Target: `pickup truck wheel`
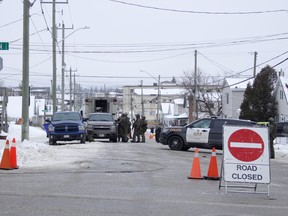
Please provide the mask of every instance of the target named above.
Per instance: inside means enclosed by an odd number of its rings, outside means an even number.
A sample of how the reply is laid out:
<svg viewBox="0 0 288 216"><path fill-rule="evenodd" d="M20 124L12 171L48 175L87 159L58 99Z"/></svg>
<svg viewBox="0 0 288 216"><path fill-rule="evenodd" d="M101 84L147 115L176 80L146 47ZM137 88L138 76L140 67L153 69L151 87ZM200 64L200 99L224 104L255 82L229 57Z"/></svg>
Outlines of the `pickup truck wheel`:
<svg viewBox="0 0 288 216"><path fill-rule="evenodd" d="M51 139L49 136L49 145L56 145L56 141Z"/></svg>
<svg viewBox="0 0 288 216"><path fill-rule="evenodd" d="M117 142L117 137L115 138L110 138L109 141L112 142Z"/></svg>
<svg viewBox="0 0 288 216"><path fill-rule="evenodd" d="M177 136L173 136L169 139L168 144L170 149L173 150L178 150L178 151L182 150L183 146L183 142L181 138Z"/></svg>

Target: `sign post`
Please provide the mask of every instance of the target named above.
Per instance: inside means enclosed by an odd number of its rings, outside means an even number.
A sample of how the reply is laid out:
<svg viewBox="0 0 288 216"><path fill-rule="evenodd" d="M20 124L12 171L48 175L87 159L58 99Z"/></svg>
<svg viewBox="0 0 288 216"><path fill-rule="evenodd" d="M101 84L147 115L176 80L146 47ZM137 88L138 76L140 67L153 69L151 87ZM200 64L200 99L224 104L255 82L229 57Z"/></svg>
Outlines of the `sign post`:
<svg viewBox="0 0 288 216"><path fill-rule="evenodd" d="M224 165L223 168L224 174L223 178L225 182L226 192L227 194L228 188L227 182L239 183L243 183L264 184L270 184L270 162L268 128L266 127L254 127L232 126L225 125L223 128L223 161ZM269 185L268 186L268 197L269 195ZM230 191L233 192L240 192L238 191ZM256 191L256 185L254 188Z"/></svg>

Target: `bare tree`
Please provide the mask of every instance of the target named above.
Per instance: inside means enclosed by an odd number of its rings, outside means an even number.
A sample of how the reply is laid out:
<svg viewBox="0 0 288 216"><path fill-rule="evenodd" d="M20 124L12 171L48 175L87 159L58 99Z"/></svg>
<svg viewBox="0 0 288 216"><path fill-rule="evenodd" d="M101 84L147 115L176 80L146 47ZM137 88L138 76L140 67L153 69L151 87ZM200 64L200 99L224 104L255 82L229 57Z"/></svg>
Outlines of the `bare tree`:
<svg viewBox="0 0 288 216"><path fill-rule="evenodd" d="M201 112L205 116L219 116L222 112L222 106L220 85L220 81L214 77L206 75L198 68L196 78L196 93L195 95L194 84L195 75L194 71L183 71L182 84L185 89L187 97L193 98L196 94L197 114L197 118Z"/></svg>

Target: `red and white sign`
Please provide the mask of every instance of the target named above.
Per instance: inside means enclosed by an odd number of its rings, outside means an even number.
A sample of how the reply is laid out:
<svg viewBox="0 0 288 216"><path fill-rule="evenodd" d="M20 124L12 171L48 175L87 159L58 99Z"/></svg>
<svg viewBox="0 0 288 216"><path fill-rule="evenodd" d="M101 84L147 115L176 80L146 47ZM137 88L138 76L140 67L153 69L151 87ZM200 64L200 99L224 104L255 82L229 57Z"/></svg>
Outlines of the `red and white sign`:
<svg viewBox="0 0 288 216"><path fill-rule="evenodd" d="M263 140L259 134L254 131L250 129L241 129L234 132L230 136L228 140L228 147L231 154L237 159L244 162L251 162L257 160L263 154L264 150L264 144Z"/></svg>
<svg viewBox="0 0 288 216"><path fill-rule="evenodd" d="M229 126L223 125L223 137L224 171L224 181L240 182L263 183L270 183L270 167L269 146L268 127L253 127L233 126Z"/></svg>

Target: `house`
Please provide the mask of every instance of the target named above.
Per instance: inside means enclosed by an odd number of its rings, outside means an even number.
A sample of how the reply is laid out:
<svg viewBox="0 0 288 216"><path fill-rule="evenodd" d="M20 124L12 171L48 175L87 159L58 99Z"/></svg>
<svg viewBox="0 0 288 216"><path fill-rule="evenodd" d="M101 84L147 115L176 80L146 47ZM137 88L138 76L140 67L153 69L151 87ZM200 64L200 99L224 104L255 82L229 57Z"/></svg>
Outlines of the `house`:
<svg viewBox="0 0 288 216"><path fill-rule="evenodd" d="M240 108L241 104L243 101L245 91L248 83L250 82L252 86L254 78L226 78L223 83L222 88L222 117L225 118L234 118L238 119L240 114Z"/></svg>
<svg viewBox="0 0 288 216"><path fill-rule="evenodd" d="M277 122L281 122L288 121L288 77L280 76L279 75L274 91L274 96L277 103L277 116L275 116L275 121Z"/></svg>
<svg viewBox="0 0 288 216"><path fill-rule="evenodd" d="M147 120L151 124L156 124L157 120L162 122L164 115L169 115L174 114L174 99L183 98L184 91L183 87L179 87L178 85L174 84L165 85L161 83L161 86L154 85L132 86L123 86L123 112L129 113L133 119L135 114L142 114L142 106L144 109L144 114ZM177 111L182 111L177 107L176 107ZM157 115L159 109L159 117ZM183 105L176 105L178 106L184 106ZM157 102L159 98L159 103Z"/></svg>

